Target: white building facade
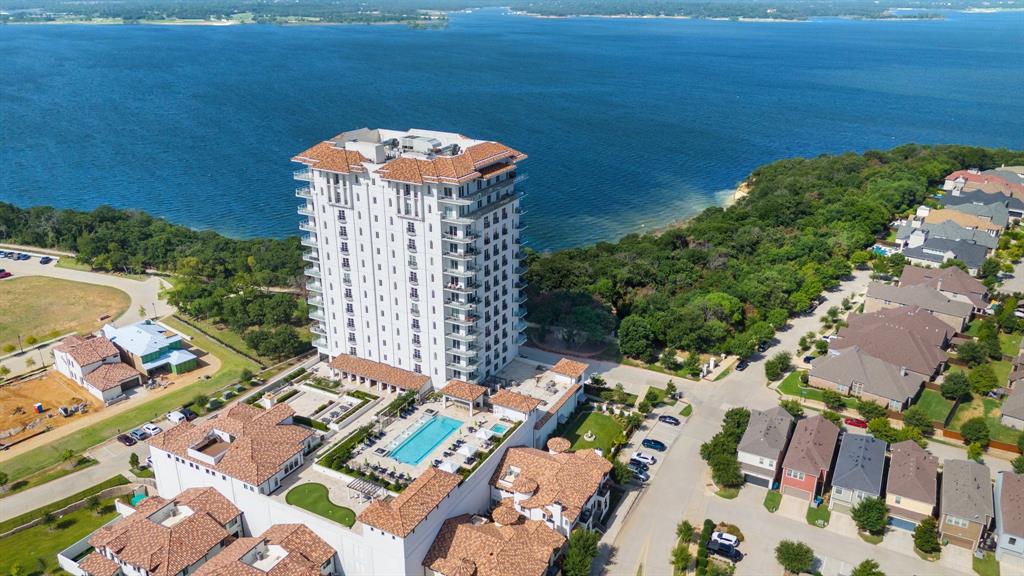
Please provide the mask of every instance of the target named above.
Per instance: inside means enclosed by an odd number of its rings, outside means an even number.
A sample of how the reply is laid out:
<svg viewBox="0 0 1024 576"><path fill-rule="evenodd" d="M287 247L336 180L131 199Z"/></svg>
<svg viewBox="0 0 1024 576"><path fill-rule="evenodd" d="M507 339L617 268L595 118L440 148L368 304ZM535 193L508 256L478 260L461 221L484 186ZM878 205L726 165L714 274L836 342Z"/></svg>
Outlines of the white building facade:
<svg viewBox="0 0 1024 576"><path fill-rule="evenodd" d="M346 353L430 376L436 388L452 378L476 382L496 372L515 357L524 340L521 229L516 164L526 155L495 142L475 140L457 134L419 130L406 131L361 129L340 134L292 158L309 167L295 173L295 179L309 183L295 192L304 202L297 211L309 219L302 223L310 317L314 321L315 345L324 358Z"/></svg>

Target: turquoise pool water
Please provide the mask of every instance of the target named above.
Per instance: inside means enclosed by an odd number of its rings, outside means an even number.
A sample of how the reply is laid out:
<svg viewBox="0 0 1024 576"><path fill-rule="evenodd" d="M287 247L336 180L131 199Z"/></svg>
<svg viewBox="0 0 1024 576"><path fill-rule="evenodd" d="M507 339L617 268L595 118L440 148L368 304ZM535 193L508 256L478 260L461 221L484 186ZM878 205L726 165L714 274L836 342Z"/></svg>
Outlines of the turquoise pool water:
<svg viewBox="0 0 1024 576"><path fill-rule="evenodd" d="M411 465L417 465L433 450L464 423L460 421L446 416L439 415L434 417L422 426L390 453L390 457L400 462Z"/></svg>
<svg viewBox="0 0 1024 576"><path fill-rule="evenodd" d="M490 428L491 430L500 435L504 434L509 428L509 426L502 424L496 424Z"/></svg>

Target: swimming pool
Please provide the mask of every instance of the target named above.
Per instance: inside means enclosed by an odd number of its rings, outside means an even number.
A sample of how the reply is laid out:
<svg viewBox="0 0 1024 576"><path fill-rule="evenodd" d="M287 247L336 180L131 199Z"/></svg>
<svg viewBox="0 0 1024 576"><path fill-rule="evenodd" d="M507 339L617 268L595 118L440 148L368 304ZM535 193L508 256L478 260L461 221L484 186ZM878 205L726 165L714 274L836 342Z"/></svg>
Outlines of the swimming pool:
<svg viewBox="0 0 1024 576"><path fill-rule="evenodd" d="M503 435L509 428L509 426L504 424L499 423L491 427L492 431L499 435Z"/></svg>
<svg viewBox="0 0 1024 576"><path fill-rule="evenodd" d="M433 417L423 424L388 455L399 462L411 465L417 465L433 450L463 424L463 422L446 416L438 415Z"/></svg>

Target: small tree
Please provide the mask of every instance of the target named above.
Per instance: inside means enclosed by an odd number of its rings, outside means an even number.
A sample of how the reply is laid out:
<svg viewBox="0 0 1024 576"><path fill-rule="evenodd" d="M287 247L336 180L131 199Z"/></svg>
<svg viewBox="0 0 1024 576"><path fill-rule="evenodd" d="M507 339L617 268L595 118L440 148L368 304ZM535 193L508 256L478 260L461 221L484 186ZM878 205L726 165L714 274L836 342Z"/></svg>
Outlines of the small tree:
<svg viewBox="0 0 1024 576"><path fill-rule="evenodd" d="M101 502L98 496L94 495L87 499L85 504L86 508L95 514L98 514L101 508Z"/></svg>
<svg viewBox="0 0 1024 576"><path fill-rule="evenodd" d="M676 572L681 574L686 572L692 559L692 555L689 550L689 540L678 543L672 550L672 564L676 571Z"/></svg>
<svg viewBox="0 0 1024 576"><path fill-rule="evenodd" d="M144 305L140 305L137 310L138 314L141 318L146 318L146 313L147 315L146 309Z"/></svg>
<svg viewBox="0 0 1024 576"><path fill-rule="evenodd" d="M886 417L886 412L884 407L873 401L863 401L859 403L857 410L863 419L870 421L879 418Z"/></svg>
<svg viewBox="0 0 1024 576"><path fill-rule="evenodd" d="M828 350L828 341L821 339L817 339L814 344L815 351L819 354L825 354Z"/></svg>
<svg viewBox="0 0 1024 576"><path fill-rule="evenodd" d="M809 572L813 569L814 557L813 550L806 544L789 540L784 540L779 543L775 549L776 560L787 571L793 573L800 573Z"/></svg>
<svg viewBox="0 0 1024 576"><path fill-rule="evenodd" d="M804 413L804 409L798 400L794 399L784 399L780 401L780 406L784 408L789 414L795 417L801 417Z"/></svg>
<svg viewBox="0 0 1024 576"><path fill-rule="evenodd" d="M914 543L916 548L923 553L928 554L933 554L938 553L941 549L941 544L939 540L938 528L936 520L930 516L926 516L914 530Z"/></svg>
<svg viewBox="0 0 1024 576"><path fill-rule="evenodd" d="M833 390L824 390L822 393L822 399L828 409L838 411L845 408L844 398L843 395Z"/></svg>
<svg viewBox="0 0 1024 576"><path fill-rule="evenodd" d="M984 417L979 416L970 419L962 425L960 432L965 440L969 443L977 443L983 446L987 446L990 439L990 429Z"/></svg>
<svg viewBox="0 0 1024 576"><path fill-rule="evenodd" d="M193 405L200 409L204 408L208 405L210 400L208 396L204 394L197 394L192 401Z"/></svg>
<svg viewBox="0 0 1024 576"><path fill-rule="evenodd" d="M593 561L597 554L599 537L597 532L580 528L573 531L569 538L568 547L562 569L564 576L589 576Z"/></svg>
<svg viewBox="0 0 1024 576"><path fill-rule="evenodd" d="M961 372L948 372L940 388L941 395L945 398L953 401L960 400L965 400L970 398L970 384L966 376Z"/></svg>
<svg viewBox="0 0 1024 576"><path fill-rule="evenodd" d="M982 364L970 370L968 377L971 389L975 394L984 395L992 391L998 385L998 379L991 364Z"/></svg>
<svg viewBox="0 0 1024 576"><path fill-rule="evenodd" d="M884 572L881 571L878 562L872 559L866 559L856 566L850 574L850 576L886 576Z"/></svg>
<svg viewBox="0 0 1024 576"><path fill-rule="evenodd" d="M669 396L674 396L678 391L676 386L672 380L670 379L667 383L665 387L666 395Z"/></svg>
<svg viewBox="0 0 1024 576"><path fill-rule="evenodd" d="M41 521L42 525L46 527L50 531L55 530L56 524L56 516L51 512L48 511L42 516Z"/></svg>
<svg viewBox="0 0 1024 576"><path fill-rule="evenodd" d="M0 381L1 381L11 373L10 369L6 366L2 365L0 365Z"/></svg>
<svg viewBox="0 0 1024 576"><path fill-rule="evenodd" d="M691 542L695 531L693 525L687 521L683 520L677 524L676 531L677 537L687 543Z"/></svg>
<svg viewBox="0 0 1024 576"><path fill-rule="evenodd" d="M129 457L129 462L131 469L139 469L140 460L138 454L134 452L132 452Z"/></svg>
<svg viewBox="0 0 1024 576"><path fill-rule="evenodd" d="M25 359L25 364L27 368L31 368L35 366L36 362L33 357L29 357Z"/></svg>
<svg viewBox="0 0 1024 576"><path fill-rule="evenodd" d="M60 457L63 462L68 462L75 458L76 454L73 450L69 449L64 449L61 453Z"/></svg>
<svg viewBox="0 0 1024 576"><path fill-rule="evenodd" d="M968 459L981 463L983 458L984 450L981 444L977 442L972 442L974 443L969 444L967 450L967 455Z"/></svg>
<svg viewBox="0 0 1024 576"><path fill-rule="evenodd" d="M613 460L612 476L616 483L620 485L624 485L630 482L633 477L633 472L623 461L617 460Z"/></svg>
<svg viewBox="0 0 1024 576"><path fill-rule="evenodd" d="M987 351L984 346L974 340L963 343L957 347L957 357L972 367L979 365L987 361L988 357Z"/></svg>
<svg viewBox="0 0 1024 576"><path fill-rule="evenodd" d="M33 346L39 342L38 338L33 335L31 335L27 337L25 341L27 345L32 346Z"/></svg>
<svg viewBox="0 0 1024 576"><path fill-rule="evenodd" d="M920 430L922 434L929 435L933 433L934 429L932 421L926 410L919 406L915 405L907 409L904 413L904 422L906 426L911 426Z"/></svg>
<svg viewBox="0 0 1024 576"><path fill-rule="evenodd" d="M651 403L647 399L641 401L638 407L638 410L645 415L650 413L652 409Z"/></svg>
<svg viewBox="0 0 1024 576"><path fill-rule="evenodd" d="M1014 472L1018 474L1024 474L1024 455L1017 455L1011 462Z"/></svg>
<svg viewBox="0 0 1024 576"><path fill-rule="evenodd" d="M254 377L254 373L248 368L244 368L240 374L239 378L242 383L249 385L252 381Z"/></svg>
<svg viewBox="0 0 1024 576"><path fill-rule="evenodd" d="M856 504L851 510L851 515L860 530L876 535L883 532L887 523L888 511L884 500L874 497L868 497Z"/></svg>

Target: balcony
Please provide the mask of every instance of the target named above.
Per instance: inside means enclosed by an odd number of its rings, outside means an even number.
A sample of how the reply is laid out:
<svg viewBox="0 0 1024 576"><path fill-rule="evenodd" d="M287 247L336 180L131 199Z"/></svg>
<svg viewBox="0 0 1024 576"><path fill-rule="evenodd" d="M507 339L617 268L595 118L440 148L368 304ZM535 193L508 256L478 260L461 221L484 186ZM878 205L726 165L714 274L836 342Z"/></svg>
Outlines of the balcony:
<svg viewBox="0 0 1024 576"><path fill-rule="evenodd" d="M321 272L319 266L311 266L304 269L304 274L308 277L321 278Z"/></svg>
<svg viewBox="0 0 1024 576"><path fill-rule="evenodd" d="M467 283L451 283L444 286L444 290L458 294L474 294L478 288L478 284L466 282Z"/></svg>
<svg viewBox="0 0 1024 576"><path fill-rule="evenodd" d="M411 307L409 311L410 315L415 318L419 318L421 313L418 307Z"/></svg>
<svg viewBox="0 0 1024 576"><path fill-rule="evenodd" d="M319 255L318 250L315 246L312 250L308 251L304 251L302 255L303 260L313 263L319 264Z"/></svg>
<svg viewBox="0 0 1024 576"><path fill-rule="evenodd" d="M514 330L517 332L522 332L526 330L527 328L527 324L521 320L519 320L515 325Z"/></svg>
<svg viewBox="0 0 1024 576"><path fill-rule="evenodd" d="M525 267L521 266L517 266L514 270L513 274L521 276L526 273L527 269Z"/></svg>
<svg viewBox="0 0 1024 576"><path fill-rule="evenodd" d="M317 295L309 295L307 298L307 303L311 306L319 308L324 308L324 302L322 297Z"/></svg>
<svg viewBox="0 0 1024 576"><path fill-rule="evenodd" d="M462 301L454 299L450 299L445 302L445 306L464 311L468 311L476 309L478 302L474 301Z"/></svg>
<svg viewBox="0 0 1024 576"><path fill-rule="evenodd" d="M471 277L475 275L478 270L475 266L466 266L462 268L451 268L444 270L444 273L454 276L463 277Z"/></svg>
<svg viewBox="0 0 1024 576"><path fill-rule="evenodd" d="M346 290L344 294L345 301L346 300L350 302L353 301L353 293L350 291Z"/></svg>
<svg viewBox="0 0 1024 576"><path fill-rule="evenodd" d="M318 247L317 239L315 234L310 234L310 235L302 237L300 243L304 246L315 248Z"/></svg>
<svg viewBox="0 0 1024 576"><path fill-rule="evenodd" d="M453 234L447 233L442 233L442 239L449 241L455 242L466 243L471 243L476 241L479 237L478 235L472 232L467 232L460 235Z"/></svg>
<svg viewBox="0 0 1024 576"><path fill-rule="evenodd" d="M316 321L321 322L325 322L325 315L321 312L319 310L315 310L309 314L309 318Z"/></svg>
<svg viewBox="0 0 1024 576"><path fill-rule="evenodd" d="M475 346L470 346L467 348L451 348L448 350L451 354L459 356L463 358L476 358L480 350Z"/></svg>
<svg viewBox="0 0 1024 576"><path fill-rule="evenodd" d="M314 281L307 282L305 286L308 291L312 292L323 293L322 283L318 280L312 280Z"/></svg>
<svg viewBox="0 0 1024 576"><path fill-rule="evenodd" d="M525 307L518 307L513 311L513 315L517 318L521 319L526 317L525 316L527 315L527 311Z"/></svg>
<svg viewBox="0 0 1024 576"><path fill-rule="evenodd" d="M298 205L297 212L300 215L308 217L314 214L312 207L305 203Z"/></svg>
<svg viewBox="0 0 1024 576"><path fill-rule="evenodd" d="M312 341L313 346L319 349L325 349L329 346L326 338L322 336L319 336Z"/></svg>
<svg viewBox="0 0 1024 576"><path fill-rule="evenodd" d="M442 253L444 257L463 262L472 261L478 253L475 249L468 247L461 252L446 250Z"/></svg>
<svg viewBox="0 0 1024 576"><path fill-rule="evenodd" d="M345 255L349 255L350 253L349 247L347 243L348 242L344 242L340 244L339 250L341 254Z"/></svg>
<svg viewBox="0 0 1024 576"><path fill-rule="evenodd" d="M463 342L475 342L477 338L477 332L474 330L464 330L460 332L451 332L446 335L446 337Z"/></svg>
<svg viewBox="0 0 1024 576"><path fill-rule="evenodd" d="M346 274L344 274L342 280L344 285L349 286L353 285L352 284L352 280L350 275Z"/></svg>
<svg viewBox="0 0 1024 576"><path fill-rule="evenodd" d="M311 170L308 168L304 168L293 172L293 178L296 180L309 182L312 178Z"/></svg>
<svg viewBox="0 0 1024 576"><path fill-rule="evenodd" d="M410 300L414 302L418 302L420 298L417 292L410 292L409 297Z"/></svg>
<svg viewBox="0 0 1024 576"><path fill-rule="evenodd" d="M305 187L300 187L295 190L296 197L302 198L310 200L312 199L311 191L309 186L303 186Z"/></svg>
<svg viewBox="0 0 1024 576"><path fill-rule="evenodd" d="M451 213L443 213L441 217L442 222L449 224L460 225L469 225L473 224L475 220L469 217Z"/></svg>
<svg viewBox="0 0 1024 576"><path fill-rule="evenodd" d="M519 279L519 280L515 282L514 287L515 289L520 290L525 289L528 285L528 284L525 280L521 279Z"/></svg>
<svg viewBox="0 0 1024 576"><path fill-rule="evenodd" d="M322 336L326 336L327 334L326 328L322 324L318 323L313 323L311 326L311 332Z"/></svg>
<svg viewBox="0 0 1024 576"><path fill-rule="evenodd" d="M299 229L307 232L316 233L317 229L316 228L315 223L308 221L304 221L299 223Z"/></svg>
<svg viewBox="0 0 1024 576"><path fill-rule="evenodd" d="M448 323L461 326L473 326L479 318L477 316L469 314L445 314L444 320Z"/></svg>
<svg viewBox="0 0 1024 576"><path fill-rule="evenodd" d="M513 300L514 304L519 305L520 305L524 304L527 300L528 299L525 293L520 292Z"/></svg>
<svg viewBox="0 0 1024 576"><path fill-rule="evenodd" d="M447 368L452 370L456 370L465 373L472 373L476 371L478 367L478 364L474 362L472 363L464 363L453 361L449 361L447 364Z"/></svg>
<svg viewBox="0 0 1024 576"><path fill-rule="evenodd" d="M410 253L414 253L417 251L417 247L413 244L407 244L407 249Z"/></svg>
<svg viewBox="0 0 1024 576"><path fill-rule="evenodd" d="M518 346L522 346L526 344L528 339L525 333L520 333L516 338L516 345Z"/></svg>

